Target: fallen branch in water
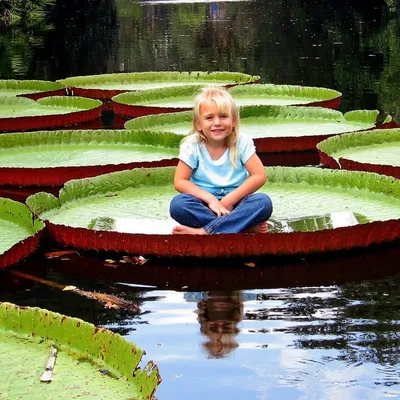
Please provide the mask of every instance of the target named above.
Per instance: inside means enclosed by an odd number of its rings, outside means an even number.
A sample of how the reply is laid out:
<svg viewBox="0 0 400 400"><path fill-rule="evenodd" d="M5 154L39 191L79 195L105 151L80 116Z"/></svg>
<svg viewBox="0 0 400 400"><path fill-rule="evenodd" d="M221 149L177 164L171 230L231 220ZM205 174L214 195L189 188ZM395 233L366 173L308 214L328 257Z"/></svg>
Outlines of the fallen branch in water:
<svg viewBox="0 0 400 400"><path fill-rule="evenodd" d="M58 289L62 291L69 291L87 298L95 300L103 304L108 308L124 309L138 313L141 309L134 302L123 299L116 296L103 293L85 291L79 289L74 286L70 286L59 284L59 283L43 279L23 272L15 270L9 270L9 272L15 276L25 279L29 280L49 286Z"/></svg>

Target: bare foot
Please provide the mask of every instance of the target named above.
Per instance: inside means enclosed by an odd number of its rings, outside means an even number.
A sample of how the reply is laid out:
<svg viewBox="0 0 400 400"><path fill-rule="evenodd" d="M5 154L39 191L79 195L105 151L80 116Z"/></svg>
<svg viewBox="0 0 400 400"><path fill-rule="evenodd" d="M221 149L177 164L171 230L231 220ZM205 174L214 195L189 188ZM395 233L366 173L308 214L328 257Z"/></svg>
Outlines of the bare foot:
<svg viewBox="0 0 400 400"><path fill-rule="evenodd" d="M208 233L202 228L194 228L183 225L178 225L172 229L172 234L184 234L201 235L205 235Z"/></svg>
<svg viewBox="0 0 400 400"><path fill-rule="evenodd" d="M268 226L267 221L264 221L243 231L245 233L267 233L268 230Z"/></svg>

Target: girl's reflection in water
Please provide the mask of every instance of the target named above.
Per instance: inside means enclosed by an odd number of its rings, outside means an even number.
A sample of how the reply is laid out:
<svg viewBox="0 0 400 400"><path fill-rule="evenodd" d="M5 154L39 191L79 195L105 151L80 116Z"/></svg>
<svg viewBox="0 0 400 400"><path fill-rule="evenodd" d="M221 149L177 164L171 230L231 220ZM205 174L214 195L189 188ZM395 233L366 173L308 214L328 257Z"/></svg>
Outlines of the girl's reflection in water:
<svg viewBox="0 0 400 400"><path fill-rule="evenodd" d="M198 320L200 324L200 331L207 339L203 344L204 349L208 355L208 358L222 358L226 356L238 347L236 337L239 332L238 323L243 319L243 304L241 291L212 291L203 294L203 299L198 302Z"/></svg>

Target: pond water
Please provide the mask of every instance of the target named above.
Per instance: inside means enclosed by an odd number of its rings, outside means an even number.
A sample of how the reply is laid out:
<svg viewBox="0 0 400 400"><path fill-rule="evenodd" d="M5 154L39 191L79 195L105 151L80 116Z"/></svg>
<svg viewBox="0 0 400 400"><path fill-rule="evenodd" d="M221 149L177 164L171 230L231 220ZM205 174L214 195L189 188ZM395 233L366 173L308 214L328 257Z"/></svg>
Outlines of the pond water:
<svg viewBox="0 0 400 400"><path fill-rule="evenodd" d="M163 381L156 394L159 400L186 399L371 399L400 397L399 263L400 243L341 253L303 257L230 260L169 260L151 259L144 265L120 263L121 255L83 254L48 260L40 254L19 266L34 274L83 289L111 293L137 301L142 311L140 315L130 315L124 310L106 309L91 300L39 284L9 285L17 279L5 272L0 275L0 301L12 301L21 305L35 305L80 318L116 331L147 351L146 360L152 359L158 364ZM78 75L156 70L237 71L261 76L261 82L326 87L343 92L340 110L375 109L400 119L400 22L395 1L388 7L385 2L295 0L273 1L182 1L80 0L78 9L66 1L58 0L49 20L35 28L0 28L0 78L37 79L55 80ZM105 124L113 124L109 115L104 118Z"/></svg>

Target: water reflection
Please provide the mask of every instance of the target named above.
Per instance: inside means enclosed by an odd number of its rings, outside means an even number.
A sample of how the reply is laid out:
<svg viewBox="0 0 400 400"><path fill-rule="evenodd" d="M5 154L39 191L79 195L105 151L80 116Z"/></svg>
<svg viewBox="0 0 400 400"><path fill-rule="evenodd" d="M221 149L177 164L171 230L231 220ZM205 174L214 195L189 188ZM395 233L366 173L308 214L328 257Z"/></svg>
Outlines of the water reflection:
<svg viewBox="0 0 400 400"><path fill-rule="evenodd" d="M82 288L112 293L138 302L143 312L133 317L119 310L107 309L93 301L37 284L17 282L4 271L0 276L0 300L25 305L35 305L82 318L99 326L109 326L144 348L159 366L164 381L156 394L161 399L194 398L270 399L329 398L370 399L399 396L399 242L392 244L340 253L281 259L214 260L213 264L199 260L151 260L145 265L122 264L116 254L79 255L68 260L37 258L38 268L31 273ZM127 0L79 1L79 8L64 0L58 0L53 16L47 26L31 30L16 27L0 31L0 78L41 79L54 80L76 75L155 70L229 70L261 75L262 82L329 87L343 92L341 111L376 108L399 118L400 19L394 2L394 12L383 2L303 0L181 3L152 4ZM121 127L123 122L110 117L106 124ZM184 301L188 291L197 293L194 301ZM32 268L31 259L18 268ZM224 325L229 332L226 341L222 339ZM105 258L115 258L115 264L105 263Z"/></svg>
<svg viewBox="0 0 400 400"><path fill-rule="evenodd" d="M202 345L205 351L210 358L221 358L227 356L239 346L235 338L240 332L238 325L241 321L243 317L243 303L241 295L241 291L210 291L202 294L203 299L197 303L198 310L197 311L200 328L201 333L206 337L206 341ZM190 298L190 294L184 298Z"/></svg>
<svg viewBox="0 0 400 400"><path fill-rule="evenodd" d="M120 333L144 349L160 368L164 381L157 394L158 398L175 399L177 391L189 398L194 384L197 398L217 399L228 394L232 398L256 398L262 394L273 393L268 397L281 398L277 393L292 388L283 398L298 399L301 393L310 395L309 386L315 387L316 398L322 398L325 390L341 397L346 389L358 387L359 395L354 392L352 398L363 398L371 390L378 390L379 395L397 393L392 389L398 384L399 292L400 281L398 266L400 245L396 242L347 252L301 257L272 257L218 260L181 259L169 260L153 258L143 265L128 261L121 254L81 252L51 259L39 254L18 267L57 282L76 286L82 289L113 294L136 302L141 308L140 315L131 315L123 310L107 309L94 301L38 284L11 289L9 278L1 287L0 300L14 302L20 305L34 305L78 317ZM220 379L232 370L236 380ZM4 270L0 278L10 277Z"/></svg>
<svg viewBox="0 0 400 400"><path fill-rule="evenodd" d="M95 2L82 1L79 8L67 6L65 1L57 1L49 26L45 29L38 29L33 35L17 27L1 31L0 62L0 78L57 79L78 75L157 70L229 70L261 75L263 83L290 84L329 87L343 92L342 110L379 108L384 112L399 116L398 92L400 81L398 74L400 21L383 0L365 6L358 2L333 2L328 0L318 3L309 0L261 1L168 3L162 4L151 2L140 3L124 0L102 1Z"/></svg>

